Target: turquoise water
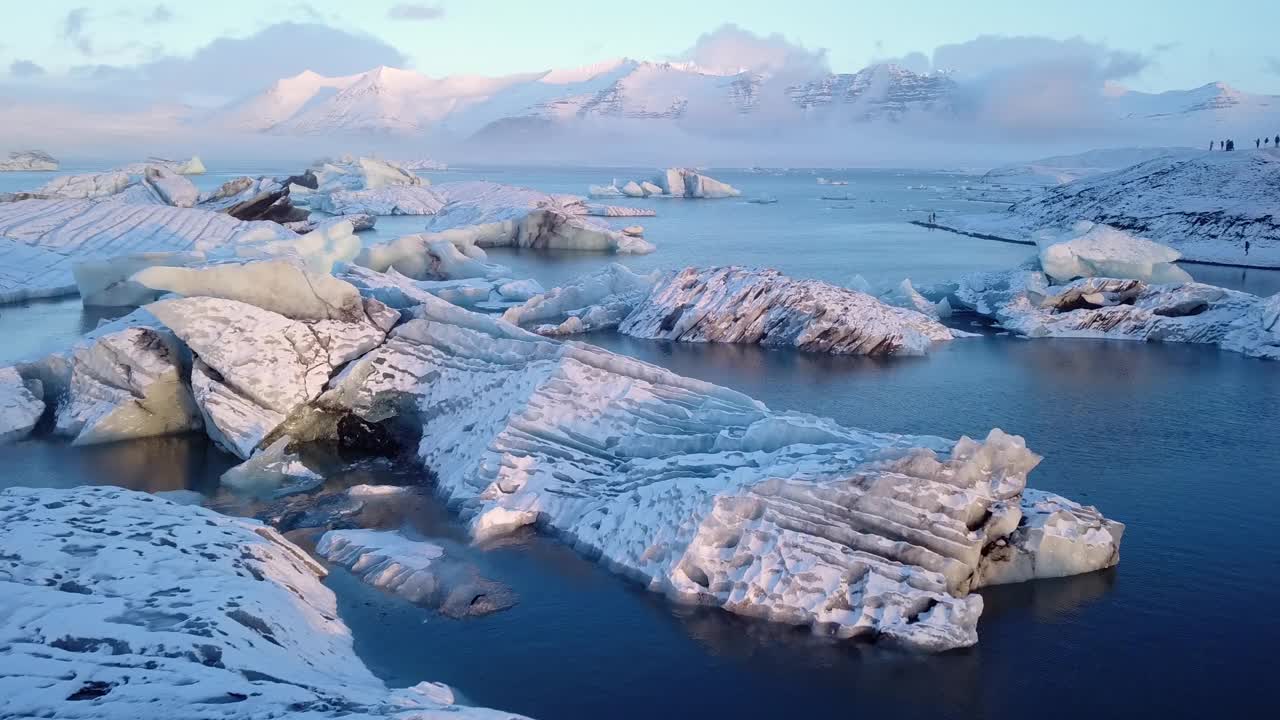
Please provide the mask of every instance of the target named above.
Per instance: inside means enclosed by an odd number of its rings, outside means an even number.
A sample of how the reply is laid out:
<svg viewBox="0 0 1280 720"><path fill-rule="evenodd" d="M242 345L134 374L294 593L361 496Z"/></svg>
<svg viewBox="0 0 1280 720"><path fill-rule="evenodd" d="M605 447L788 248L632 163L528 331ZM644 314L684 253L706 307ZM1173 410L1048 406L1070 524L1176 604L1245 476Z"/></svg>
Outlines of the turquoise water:
<svg viewBox="0 0 1280 720"><path fill-rule="evenodd" d="M992 335L948 343L924 358L842 358L747 347L680 345L601 335L587 339L610 349L749 393L777 409L797 409L877 430L957 436L983 434L993 426L1020 434L1045 458L1030 483L1090 503L1128 524L1119 567L1094 575L987 590L979 646L934 657L904 656L861 645L832 643L799 631L705 610L675 607L607 572L551 539L528 533L473 557L486 575L515 589L520 604L492 617L446 620L370 588L339 569L328 578L365 662L393 685L434 679L454 685L471 701L545 718L759 717L840 717L875 713L895 717L1254 716L1271 675L1280 629L1269 613L1280 603L1280 548L1267 510L1279 504L1280 366L1207 347L1086 340L1028 340ZM875 282L942 280L964 271L1007 267L1027 257L1029 248L927 231L902 222L916 213L967 210L948 174L850 173L848 186L823 188L809 176L722 175L747 193L777 196L779 203L759 206L739 201L650 201L661 217L640 219L659 252L634 258L494 251L491 257L550 284L617 259L639 269L720 263L771 265L800 276L844 282L856 272ZM168 438L83 450L36 442L0 450L5 484L70 485L102 481L151 490L191 487L215 494L217 476L232 461L199 438ZM0 355L63 341L96 321L73 302L0 309ZM437 179L482 177L567 192L610 180L613 171L479 170L432 174ZM461 531L443 506L428 504L407 520L422 532L458 540ZM1277 273L1250 271L1235 285L1275 292ZM860 198L845 210L815 198L831 190ZM407 483L425 479L417 469L397 468L381 479ZM394 218L381 232L420 228L423 218ZM1193 274L1225 272L1225 285L1239 270L1187 266Z"/></svg>

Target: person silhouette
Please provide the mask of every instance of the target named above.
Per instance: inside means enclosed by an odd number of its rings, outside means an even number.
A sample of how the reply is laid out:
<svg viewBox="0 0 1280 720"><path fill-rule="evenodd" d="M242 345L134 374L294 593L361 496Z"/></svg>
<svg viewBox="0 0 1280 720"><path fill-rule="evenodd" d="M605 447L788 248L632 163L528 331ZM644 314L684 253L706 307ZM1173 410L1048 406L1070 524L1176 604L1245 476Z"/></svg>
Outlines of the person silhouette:
<svg viewBox="0 0 1280 720"><path fill-rule="evenodd" d="M1260 139L1255 138L1255 143L1256 149L1260 149L1261 147L1261 143Z"/></svg>
<svg viewBox="0 0 1280 720"><path fill-rule="evenodd" d="M1280 148L1280 133L1275 136L1274 145L1278 148Z"/></svg>

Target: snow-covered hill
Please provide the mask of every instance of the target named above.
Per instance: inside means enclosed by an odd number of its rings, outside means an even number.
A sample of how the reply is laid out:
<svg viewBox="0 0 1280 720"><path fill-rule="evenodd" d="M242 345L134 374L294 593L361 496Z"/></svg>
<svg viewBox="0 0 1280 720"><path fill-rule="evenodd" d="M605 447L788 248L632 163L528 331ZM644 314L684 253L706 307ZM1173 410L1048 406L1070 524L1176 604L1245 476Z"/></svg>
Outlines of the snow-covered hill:
<svg viewBox="0 0 1280 720"><path fill-rule="evenodd" d="M1096 149L1076 154L1055 156L997 167L984 174L980 180L985 183L996 183L1014 185L1053 186L1127 167L1150 160L1163 157L1187 157L1202 152L1192 148L1176 147L1123 147Z"/></svg>
<svg viewBox="0 0 1280 720"><path fill-rule="evenodd" d="M1233 124L1256 117L1280 113L1280 97L1248 93L1221 82L1214 82L1189 90L1175 90L1159 93L1145 93L1112 86L1108 92L1108 103L1115 115L1121 118L1169 121L1193 120L1200 124L1221 123Z"/></svg>
<svg viewBox="0 0 1280 720"><path fill-rule="evenodd" d="M1280 268L1280 151L1249 149L1230 152L1201 152L1164 156L1048 189L1028 199L1016 203L1005 213L959 217L952 223L957 230L1026 241L1041 229L1069 227L1083 219L1120 228L1179 250L1186 260Z"/></svg>

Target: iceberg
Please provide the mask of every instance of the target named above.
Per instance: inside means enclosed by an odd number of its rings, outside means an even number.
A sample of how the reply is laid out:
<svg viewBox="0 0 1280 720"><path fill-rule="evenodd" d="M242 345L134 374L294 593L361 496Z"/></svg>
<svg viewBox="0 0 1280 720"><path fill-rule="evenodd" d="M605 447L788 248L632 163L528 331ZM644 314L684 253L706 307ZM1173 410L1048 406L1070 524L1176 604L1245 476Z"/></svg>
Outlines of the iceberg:
<svg viewBox="0 0 1280 720"><path fill-rule="evenodd" d="M0 160L0 172L55 171L59 169L59 162L47 153L39 150L11 151L7 160Z"/></svg>
<svg viewBox="0 0 1280 720"><path fill-rule="evenodd" d="M270 445L255 452L249 459L226 471L220 478L221 484L238 492L260 495L267 494L277 497L304 489L317 486L323 482L323 477L308 468L298 455L288 451L293 439L288 436L282 436Z"/></svg>
<svg viewBox="0 0 1280 720"><path fill-rule="evenodd" d="M72 445L96 444L200 430L202 423L192 395L184 380L180 348L172 334L149 328L130 328L100 338L76 348L73 353L69 391L56 410L55 433L72 438Z"/></svg>
<svg viewBox="0 0 1280 720"><path fill-rule="evenodd" d="M283 239L297 240L297 235L275 223L238 221L224 214L169 206L93 202L88 200L25 200L0 204L0 303L11 303L29 299L74 294L77 289L71 266L78 261L99 260L141 253L170 252L204 252Z"/></svg>
<svg viewBox="0 0 1280 720"><path fill-rule="evenodd" d="M243 263L216 264L190 268L176 267L150 267L132 276L132 281L156 291L170 292L189 297L204 296L238 301L297 320L338 320L348 322L361 322L366 319L363 299L354 286L326 273L312 272L290 260L267 260Z"/></svg>
<svg viewBox="0 0 1280 720"><path fill-rule="evenodd" d="M196 355L191 374L192 390L211 440L243 459L249 459L255 449L299 407L318 396L336 369L380 344L400 315L373 299L364 300L359 312L350 304L323 309L330 317L316 319L320 312L313 301L277 298L266 304L277 309L295 311L308 319L298 320L237 300L206 296L161 301L147 306L149 312L177 335ZM258 274L254 263L244 269L242 276L219 285L217 276L207 275L202 290L260 299L262 295L242 294L242 280ZM317 290L317 298L332 294L331 289Z"/></svg>
<svg viewBox="0 0 1280 720"><path fill-rule="evenodd" d="M337 215L365 214L372 215L434 215L446 202L434 187L393 185L361 190L335 190L318 193L310 200L310 208L322 212Z"/></svg>
<svg viewBox="0 0 1280 720"><path fill-rule="evenodd" d="M988 273L976 273L964 276L951 296L951 304L994 320L1000 327L1026 337L1075 337L1214 344L1221 348L1265 359L1280 359L1280 329L1268 309L1280 304L1276 295L1268 299L1200 283L1152 284L1136 279L1090 277L1055 286L1047 275L1031 269Z"/></svg>
<svg viewBox="0 0 1280 720"><path fill-rule="evenodd" d="M660 173L652 182L666 195L687 198L726 198L740 196L740 191L728 184L686 168L671 168Z"/></svg>
<svg viewBox="0 0 1280 720"><path fill-rule="evenodd" d="M406 406L417 406L423 423L417 457L437 475L437 490L464 515L478 540L537 523L609 567L679 601L720 607L728 611L803 626L842 638L867 637L931 652L975 644L982 599L970 592L983 584L1104 568L1116 563L1123 526L1082 509L1069 533L1046 521L1054 542L1028 531L1017 535L1021 520L1054 495L1023 496L1027 475L1040 460L1018 438L994 429L984 441L876 434L799 413L778 413L739 393L576 342L550 342L507 323L430 299L383 344L345 368L316 404L352 412L368 422L380 422ZM1001 542L1018 550L995 557L983 551Z"/></svg>
<svg viewBox="0 0 1280 720"><path fill-rule="evenodd" d="M499 584L482 578L472 569L449 557L444 547L439 544L408 538L398 532L356 529L326 531L316 546L316 553L323 558L347 568L369 584L386 590L415 603L438 609L449 617L462 617L484 615L511 607L514 603L514 593Z"/></svg>
<svg viewBox="0 0 1280 720"><path fill-rule="evenodd" d="M115 170L131 175L142 175L149 169L157 168L177 175L202 175L208 170L198 156L193 156L188 160L184 161L153 157L144 162L129 164Z"/></svg>
<svg viewBox="0 0 1280 720"><path fill-rule="evenodd" d="M515 716L457 704L447 686L424 682L409 688L389 689L366 667L354 650L351 631L340 619L334 594L321 581L325 568L275 530L257 522L114 487L81 487L72 490L12 488L0 491L0 545L6 549L6 571L0 581L0 643L5 649L4 693L0 693L0 716L127 720L146 718L212 717L239 720L273 717L320 718L338 714L351 719L440 717L497 720Z"/></svg>
<svg viewBox="0 0 1280 720"><path fill-rule="evenodd" d="M561 335L578 334L617 327L642 301L659 279L657 272L644 275L635 273L622 265L613 263L601 270L583 277L574 282L531 297L525 302L504 312L503 319L517 326L533 328L540 335Z"/></svg>
<svg viewBox="0 0 1280 720"><path fill-rule="evenodd" d="M589 185L589 193L591 197L619 197L642 198L656 196L691 198L727 198L740 196L741 192L730 185L687 168L671 168L661 172L650 180L630 180L619 186L616 179L608 186Z"/></svg>
<svg viewBox="0 0 1280 720"><path fill-rule="evenodd" d="M1045 273L1055 281L1063 282L1085 277L1130 278L1153 283L1186 283L1192 280L1190 275L1174 264L1182 254L1171 248L1108 226L1083 221L1078 223L1067 233L1042 233L1037 239L1040 263Z"/></svg>
<svg viewBox="0 0 1280 720"><path fill-rule="evenodd" d="M941 319L950 315L950 307L945 298L936 304L930 301L917 291L909 279L904 279L901 283L888 291L878 296L880 300L891 305L911 309L934 319ZM862 285L866 286L867 282L859 275L854 278L856 283L859 279Z"/></svg>
<svg viewBox="0 0 1280 720"><path fill-rule="evenodd" d="M700 269L691 267L665 277L636 275L618 264L534 298L504 313L506 320L544 335L568 335L615 327L623 334L640 338L695 342L750 343L837 354L925 354L932 344L961 336L937 322L937 307L915 294L929 308L929 313L888 305L870 295L813 280L794 280L776 271L729 267Z"/></svg>
<svg viewBox="0 0 1280 720"><path fill-rule="evenodd" d="M129 174L122 172L107 172L61 176L53 179L33 192L34 195L45 198L62 199L93 199L107 197L120 193L133 182Z"/></svg>
<svg viewBox="0 0 1280 720"><path fill-rule="evenodd" d="M28 436L40 420L45 410L43 385L38 381L24 379L14 367L0 367L0 446L21 440Z"/></svg>
<svg viewBox="0 0 1280 720"><path fill-rule="evenodd" d="M480 181L438 185L450 200L431 219L427 226L428 236L449 241L466 251L467 247L508 247L607 251L636 254L652 252L654 247L641 238L626 235L585 217L586 208L583 199L575 196L556 196L533 190Z"/></svg>

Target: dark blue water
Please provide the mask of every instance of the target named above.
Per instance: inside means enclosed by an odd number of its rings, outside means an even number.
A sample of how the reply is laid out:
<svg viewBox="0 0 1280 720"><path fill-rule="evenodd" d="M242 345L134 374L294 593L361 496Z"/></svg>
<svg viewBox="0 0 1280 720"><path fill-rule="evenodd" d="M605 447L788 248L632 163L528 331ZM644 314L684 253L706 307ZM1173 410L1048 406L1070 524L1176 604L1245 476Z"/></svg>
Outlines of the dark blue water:
<svg viewBox="0 0 1280 720"><path fill-rule="evenodd" d="M1082 340L1022 340L1001 335L953 341L924 358L869 360L727 346L672 345L606 335L589 338L602 346L749 393L776 408L807 411L876 430L958 436L1000 427L1023 436L1045 458L1030 483L1094 505L1128 525L1119 568L1087 576L987 590L979 646L938 656L909 656L813 638L807 633L706 610L675 607L584 560L553 540L529 534L474 554L485 575L514 587L521 601L508 611L480 619L447 620L372 589L338 569L329 579L364 660L392 685L436 679L453 685L474 702L546 718L759 717L1034 717L1260 715L1280 640L1280 626L1270 614L1280 603L1280 545L1269 510L1280 505L1280 366L1205 347ZM797 275L841 281L855 273L886 282L1007 266L1025 256L1028 249L904 227L900 217L932 204L947 212L943 191L905 189L946 183L943 176L905 179L882 173L849 186L818 189L809 178L728 177L749 193L768 192L780 203L652 201L664 216L645 220L659 253L624 260L640 268L729 262L774 265ZM110 483L151 490L193 488L217 496L216 477L233 461L198 438L170 438L82 450L36 442L0 449L0 485ZM62 342L96 321L68 303L0 309L0 356ZM596 255L495 252L494 257L550 283L615 259ZM560 171L543 176L487 171L475 175L580 193L588 182L608 182L611 172ZM424 534L459 539L462 532L444 508L430 503L409 521ZM876 210L825 210L812 197L829 189L857 194L861 184ZM1244 283L1274 284L1277 275L1250 271Z"/></svg>

